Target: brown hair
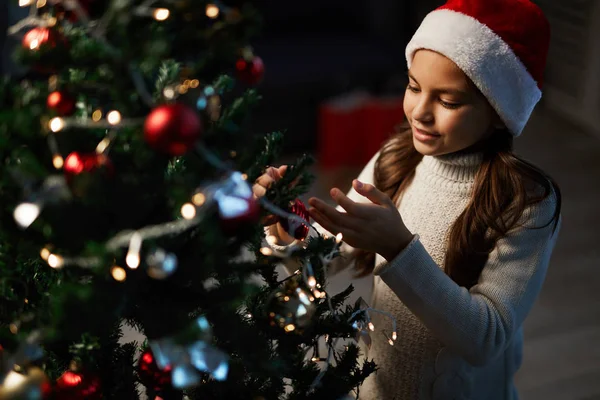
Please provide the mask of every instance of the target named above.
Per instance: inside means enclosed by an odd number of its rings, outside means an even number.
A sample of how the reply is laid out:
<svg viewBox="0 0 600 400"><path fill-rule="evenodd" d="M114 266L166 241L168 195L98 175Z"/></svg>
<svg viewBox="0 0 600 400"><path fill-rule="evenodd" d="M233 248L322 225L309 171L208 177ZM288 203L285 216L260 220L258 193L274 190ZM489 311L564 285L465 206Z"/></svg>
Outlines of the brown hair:
<svg viewBox="0 0 600 400"><path fill-rule="evenodd" d="M513 136L505 129L499 129L483 142L476 145L483 148L483 160L476 174L474 185L468 205L454 223L449 232L444 270L457 284L469 288L476 283L485 264L498 239L506 235L518 222L526 207L540 202L550 195L553 189L557 200L557 206L552 219L544 227L555 221L554 231L557 227L561 206L561 192L556 182L542 170L513 153ZM396 134L385 143L375 165L374 180L375 186L390 197L397 204L400 196L414 178L416 167L424 157L414 148L410 126L405 122ZM375 257L374 253L356 249L353 254L356 260L356 267L357 276L365 276L373 272ZM543 188L543 195L533 195L532 187L536 189Z"/></svg>

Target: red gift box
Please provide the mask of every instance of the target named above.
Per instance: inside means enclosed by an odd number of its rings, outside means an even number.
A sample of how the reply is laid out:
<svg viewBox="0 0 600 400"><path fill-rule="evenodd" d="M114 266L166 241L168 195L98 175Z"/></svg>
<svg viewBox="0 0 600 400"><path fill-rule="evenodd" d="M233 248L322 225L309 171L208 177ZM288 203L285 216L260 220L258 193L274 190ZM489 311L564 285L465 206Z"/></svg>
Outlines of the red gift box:
<svg viewBox="0 0 600 400"><path fill-rule="evenodd" d="M353 93L326 102L319 107L318 139L318 160L322 169L331 169L339 167L351 167L364 166L379 149L385 140L394 133L394 128L404 120L402 97L376 97L363 93Z"/></svg>

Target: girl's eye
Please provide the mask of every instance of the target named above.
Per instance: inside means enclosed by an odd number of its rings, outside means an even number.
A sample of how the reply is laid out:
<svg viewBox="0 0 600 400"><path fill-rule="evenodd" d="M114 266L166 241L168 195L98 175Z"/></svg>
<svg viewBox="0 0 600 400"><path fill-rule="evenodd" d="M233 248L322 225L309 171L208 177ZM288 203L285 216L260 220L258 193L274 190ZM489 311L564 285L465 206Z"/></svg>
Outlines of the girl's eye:
<svg viewBox="0 0 600 400"><path fill-rule="evenodd" d="M455 109L459 108L461 104L457 103L452 103L446 102L442 100L440 100L440 104L441 103L443 107L450 109Z"/></svg>
<svg viewBox="0 0 600 400"><path fill-rule="evenodd" d="M414 93L417 93L421 91L417 88L409 84L407 87L407 89Z"/></svg>

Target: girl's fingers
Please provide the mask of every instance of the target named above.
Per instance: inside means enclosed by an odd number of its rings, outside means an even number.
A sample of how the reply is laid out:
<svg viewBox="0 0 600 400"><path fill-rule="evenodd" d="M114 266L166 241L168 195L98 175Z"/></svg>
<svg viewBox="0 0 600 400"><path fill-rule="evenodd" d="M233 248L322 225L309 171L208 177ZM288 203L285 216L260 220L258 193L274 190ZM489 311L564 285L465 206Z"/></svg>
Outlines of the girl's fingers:
<svg viewBox="0 0 600 400"><path fill-rule="evenodd" d="M256 184L260 185L261 186L266 189L268 189L275 181L272 177L267 174L263 174L256 180Z"/></svg>
<svg viewBox="0 0 600 400"><path fill-rule="evenodd" d="M339 229L336 224L332 223L328 218L315 208L311 208L308 210L311 217L321 226L328 231L334 234L339 233Z"/></svg>
<svg viewBox="0 0 600 400"><path fill-rule="evenodd" d="M322 214L330 221L334 224L340 228L345 228L356 229L360 223L356 218L346 213L342 213L338 211L333 207L316 198L312 198L309 200L309 204L319 211Z"/></svg>
<svg viewBox="0 0 600 400"><path fill-rule="evenodd" d="M345 195L343 192L336 188L333 188L330 192L331 197L348 213L354 216L361 218L370 218L370 212L365 209L364 205L359 205L361 204L355 202Z"/></svg>

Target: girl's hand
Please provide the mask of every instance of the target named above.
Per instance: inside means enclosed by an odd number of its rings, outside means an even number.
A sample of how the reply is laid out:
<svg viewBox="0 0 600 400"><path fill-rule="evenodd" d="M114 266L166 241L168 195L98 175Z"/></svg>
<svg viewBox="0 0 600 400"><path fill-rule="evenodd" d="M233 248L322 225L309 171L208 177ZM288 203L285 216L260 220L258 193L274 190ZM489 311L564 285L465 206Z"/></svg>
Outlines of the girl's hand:
<svg viewBox="0 0 600 400"><path fill-rule="evenodd" d="M259 177L255 182L256 183L252 186L254 198L257 199L264 196L269 188L276 182L280 180L285 173L287 169L287 165L284 165L277 168L275 167L268 167L264 174ZM262 224L266 226L272 225L276 223L278 218L276 215L269 215L263 219Z"/></svg>
<svg viewBox="0 0 600 400"><path fill-rule="evenodd" d="M364 204L354 202L337 188L331 189L330 195L347 213L339 212L335 208L316 198L310 198L309 203L310 207L309 212L312 218L324 228L333 234L342 233L344 241L350 246L379 254L389 261L396 257L410 242L413 237L412 233L407 229L395 205L389 197L370 184L364 184L354 179L353 186L357 192L372 202Z"/></svg>

